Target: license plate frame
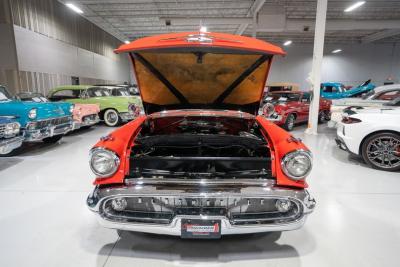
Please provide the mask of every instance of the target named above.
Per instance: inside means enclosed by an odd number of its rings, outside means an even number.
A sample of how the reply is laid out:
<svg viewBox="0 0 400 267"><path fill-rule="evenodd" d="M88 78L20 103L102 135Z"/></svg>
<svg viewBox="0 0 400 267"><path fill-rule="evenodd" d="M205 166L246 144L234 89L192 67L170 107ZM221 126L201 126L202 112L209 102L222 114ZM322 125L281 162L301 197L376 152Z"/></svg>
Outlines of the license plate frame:
<svg viewBox="0 0 400 267"><path fill-rule="evenodd" d="M217 219L181 219L181 238L186 239L221 239L221 220Z"/></svg>

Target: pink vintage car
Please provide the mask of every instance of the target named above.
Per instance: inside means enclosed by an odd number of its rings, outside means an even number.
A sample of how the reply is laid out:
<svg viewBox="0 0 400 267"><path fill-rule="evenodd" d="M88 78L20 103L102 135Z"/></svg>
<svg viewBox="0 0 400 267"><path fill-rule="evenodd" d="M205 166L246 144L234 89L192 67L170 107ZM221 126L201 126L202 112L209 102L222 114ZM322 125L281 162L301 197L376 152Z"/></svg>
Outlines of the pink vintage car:
<svg viewBox="0 0 400 267"><path fill-rule="evenodd" d="M99 118L98 113L100 112L100 108L98 104L74 104L73 115L73 130L79 129L79 128L83 127L87 127L87 128L99 122Z"/></svg>
<svg viewBox="0 0 400 267"><path fill-rule="evenodd" d="M100 111L100 106L97 104L74 104L74 107L72 111L73 119L73 126L72 130L76 130L83 127L90 127L95 124L96 124L100 121L98 114ZM45 102L50 102L47 98L40 93L36 92L21 92L16 95L16 98L22 101Z"/></svg>

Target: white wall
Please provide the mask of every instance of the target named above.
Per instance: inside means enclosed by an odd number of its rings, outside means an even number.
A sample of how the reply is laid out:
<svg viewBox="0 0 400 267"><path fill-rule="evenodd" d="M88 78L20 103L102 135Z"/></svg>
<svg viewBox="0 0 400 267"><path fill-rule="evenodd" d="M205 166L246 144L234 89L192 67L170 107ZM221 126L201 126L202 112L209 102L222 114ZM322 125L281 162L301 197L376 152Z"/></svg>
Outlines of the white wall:
<svg viewBox="0 0 400 267"><path fill-rule="evenodd" d="M400 82L400 42L396 45L390 44L364 44L342 45L325 45L322 75L322 81L335 81L342 82L347 85L356 85L370 78L377 85L382 85L390 76L396 82ZM311 88L306 80L311 70L313 45L297 45L294 43L289 47L285 47L287 54L285 57L275 57L268 80L268 82L292 82L299 83L303 90ZM340 47L343 51L337 54L332 54L331 51Z"/></svg>
<svg viewBox="0 0 400 267"><path fill-rule="evenodd" d="M130 82L130 65L126 54L117 55L112 58L97 54L46 36L14 25L15 36L18 59L19 69L21 71L39 72L53 74L58 74L122 82L126 81Z"/></svg>

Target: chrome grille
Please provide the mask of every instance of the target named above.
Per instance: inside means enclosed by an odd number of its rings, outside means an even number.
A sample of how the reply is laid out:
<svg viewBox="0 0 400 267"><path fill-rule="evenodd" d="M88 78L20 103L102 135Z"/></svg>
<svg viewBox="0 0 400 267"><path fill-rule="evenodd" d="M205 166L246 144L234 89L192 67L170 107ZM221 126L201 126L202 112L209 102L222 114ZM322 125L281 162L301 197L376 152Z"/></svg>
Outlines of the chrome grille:
<svg viewBox="0 0 400 267"><path fill-rule="evenodd" d="M118 197L108 198L103 202L101 212L103 217L113 221L164 224L169 224L177 216L223 216L229 219L231 225L275 224L292 222L302 216L302 206L295 199L290 199L292 206L287 212L279 212L275 206L275 200L287 198L271 197L266 198L260 197L215 197L211 198L197 197L163 196L158 197L142 196L124 196L128 206L122 211L115 210L112 206L112 200Z"/></svg>
<svg viewBox="0 0 400 267"><path fill-rule="evenodd" d="M64 116L66 117L61 117L44 120L37 121L36 124L36 128L44 128L50 126L56 126L60 125L65 124L71 121L71 117L69 116Z"/></svg>
<svg viewBox="0 0 400 267"><path fill-rule="evenodd" d="M5 133L6 124L2 124L1 126L0 124L0 137L4 137Z"/></svg>

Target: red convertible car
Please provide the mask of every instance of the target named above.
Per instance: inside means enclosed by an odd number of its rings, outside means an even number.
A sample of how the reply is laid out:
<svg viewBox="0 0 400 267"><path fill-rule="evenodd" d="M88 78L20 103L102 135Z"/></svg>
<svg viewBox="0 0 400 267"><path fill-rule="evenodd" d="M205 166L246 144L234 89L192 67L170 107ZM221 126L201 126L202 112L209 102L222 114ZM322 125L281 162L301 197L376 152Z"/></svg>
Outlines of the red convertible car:
<svg viewBox="0 0 400 267"><path fill-rule="evenodd" d="M134 65L134 69L146 113L101 139L90 152L90 167L96 176L94 189L87 199L87 205L97 216L102 225L114 229L180 236L184 238L220 238L221 235L293 230L302 226L308 214L314 210L315 202L306 189L307 185L305 180L312 167L312 155L304 144L262 116L257 116L264 85L274 55L283 55L284 51L280 48L257 39L221 33L198 33L192 32L161 35L143 38L121 46L116 53L128 53Z"/></svg>
<svg viewBox="0 0 400 267"><path fill-rule="evenodd" d="M269 120L289 131L290 131L294 128L295 124L308 121L311 95L309 92L296 92L279 91L275 92L271 92L266 95L263 101L264 104L259 113L263 114ZM320 99L319 114L318 121L322 123L330 120L330 113L331 101L322 98Z"/></svg>

